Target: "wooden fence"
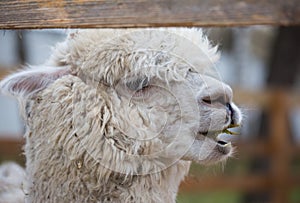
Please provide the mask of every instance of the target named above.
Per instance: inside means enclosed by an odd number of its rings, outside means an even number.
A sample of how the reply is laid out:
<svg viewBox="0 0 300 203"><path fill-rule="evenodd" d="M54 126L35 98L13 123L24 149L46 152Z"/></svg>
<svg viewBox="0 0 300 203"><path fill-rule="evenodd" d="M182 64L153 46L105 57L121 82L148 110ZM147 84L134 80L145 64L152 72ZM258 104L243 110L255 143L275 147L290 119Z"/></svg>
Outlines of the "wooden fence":
<svg viewBox="0 0 300 203"><path fill-rule="evenodd" d="M145 0L102 0L98 1L92 0L39 0L35 1L31 0L4 0L0 2L0 29L15 29L20 28L24 29L41 28L90 28L125 27L182 26L235 26L260 24L285 25L300 24L300 7L299 0L247 0L243 1L237 0L158 0L151 1Z"/></svg>

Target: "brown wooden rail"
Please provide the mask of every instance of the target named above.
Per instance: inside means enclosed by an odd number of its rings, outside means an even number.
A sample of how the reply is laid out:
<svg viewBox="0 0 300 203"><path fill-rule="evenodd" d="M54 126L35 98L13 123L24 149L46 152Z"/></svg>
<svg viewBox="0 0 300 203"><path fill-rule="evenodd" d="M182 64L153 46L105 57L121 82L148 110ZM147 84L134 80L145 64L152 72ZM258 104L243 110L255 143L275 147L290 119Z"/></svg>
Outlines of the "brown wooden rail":
<svg viewBox="0 0 300 203"><path fill-rule="evenodd" d="M244 142L239 142L233 145L238 148L237 149L238 153L238 157L246 155L246 156L251 155L251 156L255 155L264 156L268 155L273 152L271 151L273 150L272 146L268 145L268 142L262 141L249 141L248 143ZM1 135L1 137L7 137L5 138L1 138L0 141L0 156L7 156L5 155L12 156L18 156L16 155L23 153L22 149L25 142L21 137L23 136L21 135L17 136L15 135L10 137L20 137L20 139L9 139L10 135ZM287 149L287 153L294 154L300 154L300 146L292 146Z"/></svg>
<svg viewBox="0 0 300 203"><path fill-rule="evenodd" d="M24 140L22 139L5 139L1 138L0 143L0 156L10 156L8 157L14 156L18 156L23 153L22 149L24 144ZM7 135L5 135L5 137L10 137ZM17 136L12 136L15 137ZM3 138L3 135L2 136Z"/></svg>
<svg viewBox="0 0 300 203"><path fill-rule="evenodd" d="M4 79L3 78L9 74L8 68L7 70L4 70L0 68L0 80Z"/></svg>
<svg viewBox="0 0 300 203"><path fill-rule="evenodd" d="M279 187L273 184L279 179L270 174L265 175L243 175L233 176L215 175L199 177L200 176L194 175L189 177L181 184L180 191L182 193L191 193L213 191L222 190L224 189L234 191L266 191L271 190L274 186ZM257 155L262 156L269 156L275 153L282 153L282 151L277 152L273 151L272 146L268 145L268 142L259 141L261 142L239 143L238 142L237 146L239 153L239 157L243 158L244 155L249 156ZM24 143L24 140L18 140L0 139L0 156L15 157L19 160L24 161L24 156L22 156L22 147ZM285 185L286 190L295 186L300 186L300 176L289 176L284 179L289 185ZM291 155L300 153L300 147L293 146L286 149L287 153ZM276 162L280 162L279 158ZM286 162L286 166L288 165Z"/></svg>
<svg viewBox="0 0 300 203"><path fill-rule="evenodd" d="M272 191L273 194L277 194L273 199L272 203L278 202L283 203L278 199L282 197L276 197L282 194L275 193L279 191L274 191L274 187L280 189L283 187L278 185L275 186L276 180L275 182L272 176L264 175L265 176L259 175L235 176L225 176L220 175L216 176L213 176L201 178L200 176L195 179L189 177L181 183L180 192L184 194L189 193L193 193L213 191L233 191L244 192L248 191L255 192L265 192ZM290 177L284 180L290 184L288 186L284 185L284 192L288 192L292 188L300 185L300 176ZM284 198L288 199L289 194L285 194ZM288 201L283 202L287 203Z"/></svg>
<svg viewBox="0 0 300 203"><path fill-rule="evenodd" d="M91 28L124 27L142 27L173 26L239 26L265 24L274 25L285 25L300 24L300 4L299 0L210 0L156 0L152 1L144 0L126 0L122 1L116 0L102 0L98 1L92 0L39 0L35 1L31 0L2 0L0 3L0 29L15 29L20 28L24 29L43 28Z"/></svg>

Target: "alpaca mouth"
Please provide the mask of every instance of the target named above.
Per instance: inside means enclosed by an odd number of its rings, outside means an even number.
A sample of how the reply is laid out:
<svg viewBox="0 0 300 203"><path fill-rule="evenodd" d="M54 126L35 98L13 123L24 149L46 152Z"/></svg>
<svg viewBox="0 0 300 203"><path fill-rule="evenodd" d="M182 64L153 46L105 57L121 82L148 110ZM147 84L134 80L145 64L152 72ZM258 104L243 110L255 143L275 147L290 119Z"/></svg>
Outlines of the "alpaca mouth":
<svg viewBox="0 0 300 203"><path fill-rule="evenodd" d="M200 140L204 138L203 137L213 140L216 144L216 149L222 154L226 155L230 153L232 148L232 145L230 141L222 140L219 137L218 139L218 135L222 133L227 134L234 135L238 135L238 133L234 132L233 132L229 129L234 128L240 126L238 125L232 124L228 126L221 130L212 131L200 132L199 132L195 138L196 140Z"/></svg>
<svg viewBox="0 0 300 203"><path fill-rule="evenodd" d="M220 130L215 130L202 132L198 132L198 135L196 137L197 140L197 137L200 138L199 136L202 136L216 139L218 135L222 133L227 134L234 135L238 135L238 133L234 132L233 132L229 129L241 126L237 124L230 124L230 125Z"/></svg>
<svg viewBox="0 0 300 203"><path fill-rule="evenodd" d="M207 138L215 142L215 149L221 154L225 155L229 154L232 148L232 146L231 142L224 140L218 138L218 135L224 131L214 131L216 132L200 133L195 137L196 140L200 140L204 138L203 137ZM201 135L201 139L200 137Z"/></svg>

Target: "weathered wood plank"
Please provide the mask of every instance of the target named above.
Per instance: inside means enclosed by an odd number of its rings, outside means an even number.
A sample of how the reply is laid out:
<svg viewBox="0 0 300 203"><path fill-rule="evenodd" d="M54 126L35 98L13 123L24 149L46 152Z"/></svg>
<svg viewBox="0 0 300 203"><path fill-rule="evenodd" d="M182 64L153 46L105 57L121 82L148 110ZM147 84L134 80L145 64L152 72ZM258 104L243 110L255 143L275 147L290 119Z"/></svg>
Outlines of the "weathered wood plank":
<svg viewBox="0 0 300 203"><path fill-rule="evenodd" d="M202 192L222 190L227 189L225 190L244 191L263 191L267 190L271 186L271 182L269 178L265 176L255 176L251 175L247 176L224 176L220 176L198 177L188 177L185 181L181 183L179 191L181 193L196 193L200 191Z"/></svg>
<svg viewBox="0 0 300 203"><path fill-rule="evenodd" d="M180 186L179 193L195 193L213 191L224 191L228 190L233 191L242 191L240 192L250 191L255 192L270 191L270 188L274 187L278 187L278 185L274 185L274 183L271 176L265 175L257 175L237 176L215 175L217 176L199 177L187 177L185 181L182 182ZM299 185L300 181L300 176L293 176L285 181L289 183L289 187L292 188Z"/></svg>
<svg viewBox="0 0 300 203"><path fill-rule="evenodd" d="M203 192L211 191L222 190L248 191L259 191L268 190L274 186L274 179L271 175L256 176L252 175L242 176L222 176L216 175L214 176L206 176L202 177L196 176L190 176L181 184L180 189L180 193L196 193L200 191ZM15 159L19 159L20 163L24 163L24 158L25 157L21 156L22 152L22 147L24 143L23 139L18 140L14 140L0 139L0 160L6 157L14 157ZM239 143L238 146L240 153L249 153L252 155L256 154L265 155L271 153L271 152L265 144L261 142L256 142L250 145L247 145ZM291 187L300 184L300 177L298 176L288 177L287 181ZM300 151L300 148L294 146L289 149L290 152L296 153Z"/></svg>
<svg viewBox="0 0 300 203"><path fill-rule="evenodd" d="M0 141L0 155L3 156L19 156L23 151L22 149L25 142L25 140L21 139L10 139L6 138L6 139L1 138ZM6 135L6 137L9 137L9 135ZM11 136L14 137L16 136Z"/></svg>
<svg viewBox="0 0 300 203"><path fill-rule="evenodd" d="M7 71L1 70L0 68L0 82L1 80L2 79L8 74Z"/></svg>
<svg viewBox="0 0 300 203"><path fill-rule="evenodd" d="M3 68L0 66L0 81L5 77L10 74L16 72L18 69L18 67Z"/></svg>
<svg viewBox="0 0 300 203"><path fill-rule="evenodd" d="M28 29L37 28L89 28L112 27L127 27L182 26L235 26L259 24L284 25L300 24L300 0L247 0L243 1L237 0L158 0L153 1L141 0L126 0L122 1L114 0L102 0L98 1L92 0L59 0L55 1L49 0L41 0L37 1L29 0L2 0L0 3L0 29L9 29L24 28Z"/></svg>
<svg viewBox="0 0 300 203"><path fill-rule="evenodd" d="M271 126L270 131L271 136L269 140L269 144L272 149L270 156L272 160L272 168L270 174L272 177L272 187L273 191L272 202L277 203L288 202L288 197L290 188L290 183L289 178L290 174L289 165L291 156L290 151L291 146L289 134L289 125L288 120L289 106L288 94L283 90L279 90L271 97L273 97L269 107L270 122L269 126Z"/></svg>

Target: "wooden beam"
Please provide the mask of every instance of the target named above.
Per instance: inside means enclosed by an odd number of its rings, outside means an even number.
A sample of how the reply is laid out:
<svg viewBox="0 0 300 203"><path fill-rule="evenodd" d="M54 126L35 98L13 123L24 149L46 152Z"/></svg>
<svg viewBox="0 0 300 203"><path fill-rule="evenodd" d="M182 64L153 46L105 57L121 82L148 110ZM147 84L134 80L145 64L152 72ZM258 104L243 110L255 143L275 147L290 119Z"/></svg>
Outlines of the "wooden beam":
<svg viewBox="0 0 300 203"><path fill-rule="evenodd" d="M49 0L40 0L36 1L30 0L2 0L0 3L0 29L23 29L46 28L87 28L122 27L142 27L173 26L241 26L258 24L281 25L285 25L300 24L300 4L299 0L247 0L243 1L237 0L168 0L157 0L153 1L143 0L126 0L122 1L114 0L103 0L99 1L91 0L59 0L55 1Z"/></svg>
<svg viewBox="0 0 300 203"><path fill-rule="evenodd" d="M241 142L241 141L234 144L237 148L238 153L238 157L243 157L244 155L251 156L255 155L256 156L260 155L261 156L265 156L269 155L272 151L273 149L272 147L268 145L268 143L261 141L255 141ZM1 136L0 137L0 154L5 155L16 155L20 152L22 151L22 145L26 142L22 139L8 139L7 137L22 137L21 135L19 136L13 135L11 136L7 135L3 135ZM295 155L300 154L300 146L296 145L297 146L291 145L286 151L291 154ZM2 137L6 137L7 138L1 138Z"/></svg>
<svg viewBox="0 0 300 203"><path fill-rule="evenodd" d="M267 191L274 187L276 187L279 185L274 185L274 178L272 174L266 175L249 175L243 176L225 176L221 175L198 177L200 176L190 176L181 184L180 189L180 193L196 193L200 191L203 192L221 190L228 189L226 190L245 191ZM18 157L25 158L21 156L24 143L24 139L14 140L0 139L0 158L11 157ZM247 145L245 144L239 143L238 147L241 153L249 153L249 155L258 154L265 154L272 153L267 149L262 148L268 147L262 142L256 142ZM300 185L300 176L294 176L288 177L285 181L288 183L290 188L294 186ZM300 150L299 145L298 147L294 147L288 150L290 152L299 152Z"/></svg>
<svg viewBox="0 0 300 203"><path fill-rule="evenodd" d="M3 139L3 137L0 141L0 155L3 156L19 156L23 151L22 149L25 142L25 140L21 139ZM9 137L7 134L6 137Z"/></svg>
<svg viewBox="0 0 300 203"><path fill-rule="evenodd" d="M186 180L181 183L179 191L181 193L194 193L211 191L224 190L238 191L243 192L248 191L257 192L268 191L272 190L272 187L282 187L275 184L271 177L267 175L254 175L238 176L218 175L215 176L195 177L187 177ZM298 186L300 183L300 176L292 176L285 181L289 183L289 188L293 188L294 186Z"/></svg>
<svg viewBox="0 0 300 203"><path fill-rule="evenodd" d="M6 76L9 74L9 71L7 70L0 69L0 81Z"/></svg>
<svg viewBox="0 0 300 203"><path fill-rule="evenodd" d="M234 99L235 103L250 107L249 106L257 108L268 108L271 103L272 103L274 94L275 94L275 97L279 95L276 95L276 88L271 88L259 90L254 90L244 89L237 87L233 87ZM298 91L290 90L292 89L284 89L284 90L289 97L287 98L289 102L290 107L300 107L300 95Z"/></svg>
<svg viewBox="0 0 300 203"><path fill-rule="evenodd" d="M218 176L212 177L214 176L206 177L195 177L197 178L188 177L185 181L181 183L180 189L179 191L183 193L195 193L200 191L203 192L221 190L228 189L226 190L243 191L265 191L269 189L271 185L271 183L268 177L264 176L244 176L240 177L236 176L224 176L220 175L222 176Z"/></svg>

